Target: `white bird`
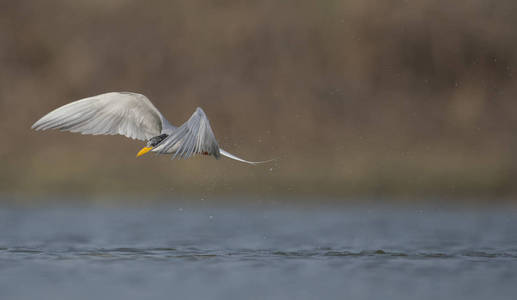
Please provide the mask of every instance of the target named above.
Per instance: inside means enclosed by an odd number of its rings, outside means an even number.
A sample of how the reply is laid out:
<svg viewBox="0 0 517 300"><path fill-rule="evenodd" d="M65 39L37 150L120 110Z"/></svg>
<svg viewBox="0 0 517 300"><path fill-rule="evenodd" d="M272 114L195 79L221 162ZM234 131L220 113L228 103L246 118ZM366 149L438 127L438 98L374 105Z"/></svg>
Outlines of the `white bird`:
<svg viewBox="0 0 517 300"><path fill-rule="evenodd" d="M102 135L123 135L130 138L147 141L147 145L138 152L137 157L145 154L150 151L159 154L172 154L172 158L188 158L196 154L211 155L217 159L222 155L238 161L254 165L269 161L253 162L242 159L220 148L212 130L208 119L202 109L198 107L188 121L178 127L171 125L149 99L143 95L129 92L111 92L76 101L60 107L47 114L32 125L32 129L38 130L57 129L63 131L78 132L83 134Z"/></svg>

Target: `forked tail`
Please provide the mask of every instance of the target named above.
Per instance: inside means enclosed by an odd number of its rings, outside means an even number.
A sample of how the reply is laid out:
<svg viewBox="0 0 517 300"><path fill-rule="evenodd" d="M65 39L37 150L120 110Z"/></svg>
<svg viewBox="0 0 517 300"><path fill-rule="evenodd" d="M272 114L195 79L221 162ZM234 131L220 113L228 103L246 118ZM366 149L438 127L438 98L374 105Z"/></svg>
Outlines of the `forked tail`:
<svg viewBox="0 0 517 300"><path fill-rule="evenodd" d="M270 160L254 162L245 160L234 155L222 149L219 149L220 154L229 158L235 160L246 163L254 165L271 162L277 160L275 159L270 159Z"/></svg>

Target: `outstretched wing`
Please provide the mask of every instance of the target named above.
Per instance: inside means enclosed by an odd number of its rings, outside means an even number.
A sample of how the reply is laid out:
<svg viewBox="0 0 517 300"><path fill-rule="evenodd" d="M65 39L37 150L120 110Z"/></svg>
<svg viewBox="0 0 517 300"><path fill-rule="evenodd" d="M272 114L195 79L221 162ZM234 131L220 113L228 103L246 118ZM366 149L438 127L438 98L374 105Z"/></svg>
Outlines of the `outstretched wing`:
<svg viewBox="0 0 517 300"><path fill-rule="evenodd" d="M172 158L188 158L196 154L201 154L212 155L216 158L220 157L219 147L212 130L208 119L202 109L198 107L189 120L179 127L174 130L170 135L159 144L156 147L153 151L161 154L174 152Z"/></svg>
<svg viewBox="0 0 517 300"><path fill-rule="evenodd" d="M147 140L160 134L163 127L170 124L150 101L144 95L126 92L111 92L79 100L60 107L46 115L36 122L31 128L37 130L58 129L63 131L78 132L83 134L102 135L114 135L119 134L131 138L141 140Z"/></svg>

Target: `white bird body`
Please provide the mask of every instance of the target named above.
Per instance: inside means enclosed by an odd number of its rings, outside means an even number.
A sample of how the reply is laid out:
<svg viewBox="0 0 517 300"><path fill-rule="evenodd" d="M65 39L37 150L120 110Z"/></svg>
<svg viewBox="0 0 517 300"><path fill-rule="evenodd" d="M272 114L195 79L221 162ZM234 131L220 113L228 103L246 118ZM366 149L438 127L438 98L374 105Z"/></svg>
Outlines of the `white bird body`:
<svg viewBox="0 0 517 300"><path fill-rule="evenodd" d="M178 127L171 125L155 106L151 102L148 98L141 94L126 92L111 92L75 101L60 107L45 115L31 127L36 130L58 129L64 131L77 132L82 134L101 135L113 135L118 134L134 139L148 141L146 146L137 154L140 156L150 151L160 154L171 154L173 158L188 158L196 154L211 155L218 159L222 155L235 160L251 164L256 164L265 162L253 162L242 159L220 148L211 127L208 119L202 109L198 107L188 121Z"/></svg>

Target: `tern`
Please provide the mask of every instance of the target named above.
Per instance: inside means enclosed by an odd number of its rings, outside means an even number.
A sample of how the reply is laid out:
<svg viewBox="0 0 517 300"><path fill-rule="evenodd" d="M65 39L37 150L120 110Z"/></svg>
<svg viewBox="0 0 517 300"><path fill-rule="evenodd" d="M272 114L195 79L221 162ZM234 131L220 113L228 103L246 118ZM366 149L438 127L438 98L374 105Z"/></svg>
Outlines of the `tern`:
<svg viewBox="0 0 517 300"><path fill-rule="evenodd" d="M221 155L237 161L254 165L271 161L249 161L238 157L220 148L207 117L202 109L198 107L189 119L179 127L170 124L160 111L156 108L148 98L141 94L129 92L110 92L82 99L57 108L44 116L31 126L33 130L40 130L57 129L62 131L77 132L82 134L101 135L119 135L148 142L137 154L137 158L149 152L172 155L172 159L179 158L187 159L197 154L212 156L219 160Z"/></svg>

